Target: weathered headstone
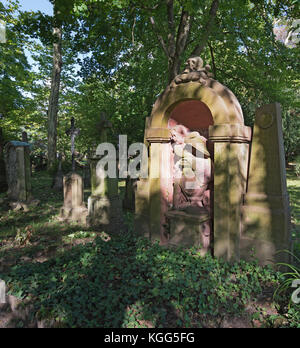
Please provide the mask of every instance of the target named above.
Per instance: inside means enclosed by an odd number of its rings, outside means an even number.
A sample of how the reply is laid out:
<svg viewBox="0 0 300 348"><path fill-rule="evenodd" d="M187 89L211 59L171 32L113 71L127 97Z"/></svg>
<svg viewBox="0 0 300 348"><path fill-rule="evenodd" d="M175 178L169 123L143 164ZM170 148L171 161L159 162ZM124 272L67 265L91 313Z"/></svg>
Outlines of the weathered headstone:
<svg viewBox="0 0 300 348"><path fill-rule="evenodd" d="M83 184L82 177L75 173L70 173L63 177L64 199L64 204L60 212L60 216L63 220L72 221L79 223L85 224L87 215L87 209L84 203L84 197Z"/></svg>
<svg viewBox="0 0 300 348"><path fill-rule="evenodd" d="M90 158L91 170L91 195L88 200L88 207L89 215L87 220L89 225L103 225L117 224L121 221L121 203L118 194L118 178L116 177L103 176L104 168L101 168L100 161L104 156L100 156L96 153ZM100 131L99 138L99 144L107 143L107 130L113 126L107 118L105 114L101 113L100 121L98 126ZM117 166L116 160L116 156L108 157L112 154L110 153L106 157L106 161L113 166Z"/></svg>
<svg viewBox="0 0 300 348"><path fill-rule="evenodd" d="M32 199L31 174L30 167L30 144L22 142L16 141L12 141L7 143L5 147L6 159L6 169L8 188L8 199L12 202L30 202Z"/></svg>
<svg viewBox="0 0 300 348"><path fill-rule="evenodd" d="M283 140L281 109L278 103L263 106L257 109L252 143L249 172L247 193L245 197L245 205L243 210L244 226L241 238L241 253L243 258L248 258L252 254L259 259L262 264L278 261L288 261L290 256L286 253L276 253L285 249L290 250L291 246L290 216L289 207L289 199L287 190L285 160Z"/></svg>
<svg viewBox="0 0 300 348"><path fill-rule="evenodd" d="M3 139L2 128L0 128L0 193L6 192L7 190L6 173L4 157L3 148L4 145L2 144L4 143Z"/></svg>
<svg viewBox="0 0 300 348"><path fill-rule="evenodd" d="M66 134L71 137L72 168L72 172L63 177L64 200L64 204L60 212L60 216L63 220L72 221L79 223L85 224L88 211L84 203L84 188L83 181L81 176L75 173L75 137L79 134L80 130L77 128L75 128L75 121L72 116L71 123L71 128L66 131Z"/></svg>

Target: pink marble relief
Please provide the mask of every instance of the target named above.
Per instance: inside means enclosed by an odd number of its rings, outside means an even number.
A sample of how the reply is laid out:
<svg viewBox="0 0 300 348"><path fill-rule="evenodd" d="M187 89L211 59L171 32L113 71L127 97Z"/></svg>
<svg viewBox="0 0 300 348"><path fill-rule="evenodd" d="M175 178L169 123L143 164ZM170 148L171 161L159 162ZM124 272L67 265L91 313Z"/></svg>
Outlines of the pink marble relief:
<svg viewBox="0 0 300 348"><path fill-rule="evenodd" d="M171 140L174 160L173 173L174 194L173 195L173 209L186 210L195 211L189 207L209 208L210 203L209 198L208 185L212 178L212 165L209 152L207 150L206 145L207 139L199 134L199 132L190 132L189 129L182 125L178 125L171 129Z"/></svg>

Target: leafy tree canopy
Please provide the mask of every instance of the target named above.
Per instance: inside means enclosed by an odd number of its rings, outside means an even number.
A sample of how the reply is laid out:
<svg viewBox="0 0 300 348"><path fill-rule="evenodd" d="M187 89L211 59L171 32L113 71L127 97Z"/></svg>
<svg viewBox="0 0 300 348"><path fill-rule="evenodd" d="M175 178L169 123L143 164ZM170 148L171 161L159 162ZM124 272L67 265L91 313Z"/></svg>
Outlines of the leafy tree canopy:
<svg viewBox="0 0 300 348"><path fill-rule="evenodd" d="M58 149L67 152L68 140L64 134L71 116L75 117L82 130L77 146L84 153L98 139L95 125L101 111L106 111L112 120L114 127L111 133L111 141L116 141L119 133L128 134L130 142L143 140L145 117L149 116L155 100L172 78L181 71L187 58L194 54L199 54L205 62L211 65L215 78L228 87L236 94L243 108L246 124L253 125L254 109L263 104L277 101L283 105L286 148L290 155L297 153L298 141L294 131L299 129L299 42L287 46L276 30L282 21L287 24L282 30L290 31L294 22L299 16L299 1L236 0L232 1L214 0L197 1L193 0L147 0L142 2L133 0L115 0L111 1L97 0L50 1L57 7L58 19L63 26L63 75L58 122ZM9 82L1 83L1 90L5 88L6 102L5 111L19 115L21 109L24 115L24 107L29 105L32 109L25 114L31 123L33 119L45 125L49 87L53 17L37 12L19 12L18 17L11 15L18 10L15 3L9 8L0 7L2 15L9 24L10 41L20 48L20 54L9 45L0 45L1 52L7 51L0 63L5 65L5 75L13 77ZM19 35L29 45L37 68L33 74L24 54L22 41L15 39ZM32 98L25 98L21 91L27 88ZM45 138L45 126L36 135ZM16 115L14 125L21 123ZM19 59L22 64L13 64Z"/></svg>

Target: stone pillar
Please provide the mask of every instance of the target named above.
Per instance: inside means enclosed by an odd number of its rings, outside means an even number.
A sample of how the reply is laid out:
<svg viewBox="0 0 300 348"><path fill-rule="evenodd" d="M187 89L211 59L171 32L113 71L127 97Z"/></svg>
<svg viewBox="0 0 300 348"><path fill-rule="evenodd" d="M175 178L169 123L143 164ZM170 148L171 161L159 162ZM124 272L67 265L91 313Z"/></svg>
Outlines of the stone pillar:
<svg viewBox="0 0 300 348"><path fill-rule="evenodd" d="M248 258L252 254L258 259L262 265L276 261L288 261L288 255L282 253L275 255L275 251L291 248L290 216L289 209L289 200L287 191L285 162L282 127L281 110L279 103L275 103L262 106L258 110L257 108L251 151L248 185L243 214L244 222L244 226L242 236L241 253L244 258Z"/></svg>
<svg viewBox="0 0 300 348"><path fill-rule="evenodd" d="M64 204L60 212L60 216L62 219L76 222L85 224L87 215L87 209L84 203L84 192L83 181L81 176L75 173L70 173L65 176L63 180L64 194Z"/></svg>
<svg viewBox="0 0 300 348"><path fill-rule="evenodd" d="M5 148L6 154L6 168L8 187L8 197L11 202L29 202L32 200L31 183L30 158L30 152L29 145L30 144L16 141L12 141L7 144Z"/></svg>
<svg viewBox="0 0 300 348"><path fill-rule="evenodd" d="M149 172L150 206L149 204L150 212L150 239L153 241L161 241L161 223L162 213L161 204L160 175L159 177L160 171L160 143L150 143L150 161Z"/></svg>
<svg viewBox="0 0 300 348"><path fill-rule="evenodd" d="M146 131L149 126L149 117L147 117L145 121L144 143L146 146L142 155L141 171L144 177L139 179L137 182L137 185L135 199L135 214L134 227L135 231L146 238L150 238L150 193L149 170L149 161L148 150L146 151L145 149L149 147L146 137Z"/></svg>
<svg viewBox="0 0 300 348"><path fill-rule="evenodd" d="M166 128L149 128L149 119L147 117L145 127L145 135L144 142L148 149L148 152L143 154L142 163L142 172L148 174L148 179L140 179L137 183L137 191L135 203L136 207L135 212L135 229L143 235L153 241L158 241L162 244L166 244L169 237L165 227L167 221L165 215L172 202L172 190L170 171L171 171L170 152L170 131Z"/></svg>
<svg viewBox="0 0 300 348"><path fill-rule="evenodd" d="M121 200L119 199L118 188L117 165L117 153L114 147L107 143L107 130L113 126L104 113L101 113L100 121L97 127L98 127L100 132L99 137L99 145L104 144L108 145L107 149L108 153L107 155L99 155L96 151L90 159L91 175L91 195L88 200L88 214L87 223L90 225L105 225L109 228L118 228L122 223L122 211ZM103 175L106 171L106 165L114 171L113 176ZM102 163L103 159L106 161Z"/></svg>
<svg viewBox="0 0 300 348"><path fill-rule="evenodd" d="M134 225L135 231L146 238L150 238L150 198L150 187L148 179L140 179L137 183L137 193L135 197L135 218Z"/></svg>
<svg viewBox="0 0 300 348"><path fill-rule="evenodd" d="M249 149L249 145L251 138L251 129L243 125L238 125L223 124L209 127L209 140L214 143L214 207L213 211L214 215L213 221L214 247L214 256L223 258L228 261L235 261L239 260L240 256L239 250L240 246L240 237L242 226L242 210L243 198L246 191Z"/></svg>
<svg viewBox="0 0 300 348"><path fill-rule="evenodd" d="M157 128L159 129L151 128L147 134L147 140L150 144L149 155L149 163L150 161L149 170L149 199L150 239L153 241L159 241L163 245L168 243L169 235L165 227L167 222L166 218L166 214L169 208L171 207L173 199L173 187L171 174L173 170L170 156L171 152L170 143L170 133L169 129Z"/></svg>

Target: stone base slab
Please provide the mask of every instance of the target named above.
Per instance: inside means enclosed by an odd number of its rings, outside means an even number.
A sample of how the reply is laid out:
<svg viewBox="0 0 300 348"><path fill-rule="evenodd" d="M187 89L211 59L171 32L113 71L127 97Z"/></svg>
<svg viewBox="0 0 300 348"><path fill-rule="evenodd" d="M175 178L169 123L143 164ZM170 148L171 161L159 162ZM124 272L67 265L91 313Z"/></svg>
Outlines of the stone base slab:
<svg viewBox="0 0 300 348"><path fill-rule="evenodd" d="M270 241L256 238L250 238L242 236L240 240L240 255L242 260L250 261L259 260L259 264L263 266L268 265L273 265L277 262L281 262L290 263L290 256L288 253L278 252L280 251L275 244L275 243ZM282 245L282 250L289 250L290 246L288 245Z"/></svg>
<svg viewBox="0 0 300 348"><path fill-rule="evenodd" d="M243 228L240 241L240 251L242 259L249 259L249 255L254 253L254 257L257 258L262 265L268 264L272 264L276 262L288 262L289 256L282 253L278 253L280 250L291 249L291 240L289 230L289 215L287 210L276 206L276 200L274 204L260 201L255 204L251 202L253 204L243 206L242 212L243 220ZM250 250L250 246L252 246L252 251Z"/></svg>
<svg viewBox="0 0 300 348"><path fill-rule="evenodd" d="M60 211L60 219L67 221L72 221L77 223L86 224L86 220L88 213L88 211L86 207L85 206L71 207L67 207L63 206Z"/></svg>
<svg viewBox="0 0 300 348"><path fill-rule="evenodd" d="M208 252L210 246L203 246L203 232L205 225L210 222L210 218L208 212L204 211L197 215L193 214L189 214L183 211L174 211L166 212L166 216L169 222L170 236L168 243L169 246L194 247L192 246L199 247L201 254L204 255Z"/></svg>

